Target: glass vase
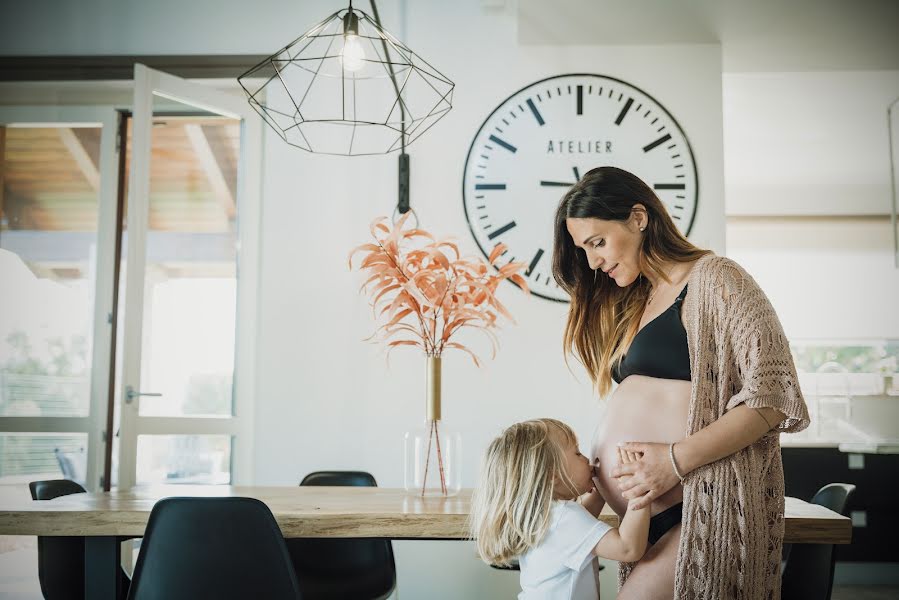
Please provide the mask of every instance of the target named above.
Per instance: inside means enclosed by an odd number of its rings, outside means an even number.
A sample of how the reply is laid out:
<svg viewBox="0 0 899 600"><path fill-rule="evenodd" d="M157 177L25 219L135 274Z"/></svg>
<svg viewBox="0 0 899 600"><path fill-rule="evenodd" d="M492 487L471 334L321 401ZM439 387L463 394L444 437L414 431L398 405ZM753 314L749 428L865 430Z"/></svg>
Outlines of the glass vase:
<svg viewBox="0 0 899 600"><path fill-rule="evenodd" d="M441 414L441 357L427 356L427 364L425 417L421 426L406 432L404 440L404 481L406 492L421 497L447 497L455 495L460 491L462 483L461 470L461 434L448 427Z"/></svg>

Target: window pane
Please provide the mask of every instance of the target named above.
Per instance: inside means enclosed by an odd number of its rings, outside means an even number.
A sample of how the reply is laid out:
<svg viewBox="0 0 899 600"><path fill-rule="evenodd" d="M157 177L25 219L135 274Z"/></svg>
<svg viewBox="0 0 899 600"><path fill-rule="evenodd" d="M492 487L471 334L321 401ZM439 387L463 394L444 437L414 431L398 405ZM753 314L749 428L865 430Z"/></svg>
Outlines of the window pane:
<svg viewBox="0 0 899 600"><path fill-rule="evenodd" d="M226 484L230 483L232 441L230 436L224 435L140 435L137 442L137 484Z"/></svg>
<svg viewBox="0 0 899 600"><path fill-rule="evenodd" d="M0 200L0 337L0 416L88 416L89 406L98 199L100 127L4 127L0 128L0 172L3 178Z"/></svg>
<svg viewBox="0 0 899 600"><path fill-rule="evenodd" d="M65 478L84 484L87 464L86 451L88 438L86 434L76 433L70 434L62 433L18 433L14 434L0 434L0 484L20 484L38 480Z"/></svg>
<svg viewBox="0 0 899 600"><path fill-rule="evenodd" d="M162 395L140 398L140 416L232 416L232 389L235 345L237 228L236 197L240 131L239 120L201 116L154 117L151 146L151 173L143 322L141 390Z"/></svg>

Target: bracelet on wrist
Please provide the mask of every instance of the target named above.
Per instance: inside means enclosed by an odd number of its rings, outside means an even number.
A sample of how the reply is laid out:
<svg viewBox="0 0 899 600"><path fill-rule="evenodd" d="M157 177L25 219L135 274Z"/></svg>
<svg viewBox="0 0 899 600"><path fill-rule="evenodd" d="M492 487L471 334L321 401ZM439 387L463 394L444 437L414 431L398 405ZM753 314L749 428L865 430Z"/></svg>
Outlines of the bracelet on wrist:
<svg viewBox="0 0 899 600"><path fill-rule="evenodd" d="M686 482L680 471L677 465L674 455L674 443L669 445L669 455L672 467L682 486Z"/></svg>

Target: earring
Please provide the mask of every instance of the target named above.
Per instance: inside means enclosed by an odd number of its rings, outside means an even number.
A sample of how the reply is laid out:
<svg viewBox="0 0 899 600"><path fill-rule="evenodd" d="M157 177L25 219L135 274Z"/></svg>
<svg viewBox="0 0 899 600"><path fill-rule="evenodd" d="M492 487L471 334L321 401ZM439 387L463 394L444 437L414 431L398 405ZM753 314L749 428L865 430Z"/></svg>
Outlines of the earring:
<svg viewBox="0 0 899 600"><path fill-rule="evenodd" d="M597 273L598 269L594 269L594 286L596 285L596 281Z"/></svg>
<svg viewBox="0 0 899 600"><path fill-rule="evenodd" d="M645 229L645 227L641 227L640 226L639 231L643 232Z"/></svg>

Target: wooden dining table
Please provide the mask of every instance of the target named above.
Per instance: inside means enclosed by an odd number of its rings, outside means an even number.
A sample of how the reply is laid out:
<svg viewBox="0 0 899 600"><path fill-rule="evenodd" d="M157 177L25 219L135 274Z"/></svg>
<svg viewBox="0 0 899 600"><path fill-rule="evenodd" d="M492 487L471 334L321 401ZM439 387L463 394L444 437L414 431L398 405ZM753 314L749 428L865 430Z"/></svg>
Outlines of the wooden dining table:
<svg viewBox="0 0 899 600"><path fill-rule="evenodd" d="M76 494L45 501L3 501L0 505L0 535L81 536L85 537L85 592L87 599L112 600L116 597L121 537L143 537L152 507L159 499L167 497L215 497L238 496L257 498L269 506L285 538L365 538L461 540L469 539L468 524L472 490L466 489L456 496L447 498L424 498L391 488L333 487L194 486L172 485L140 487L104 493ZM821 506L787 496L785 510L785 542L843 544L851 542L851 520ZM615 527L618 523L618 517L607 506L599 518Z"/></svg>

